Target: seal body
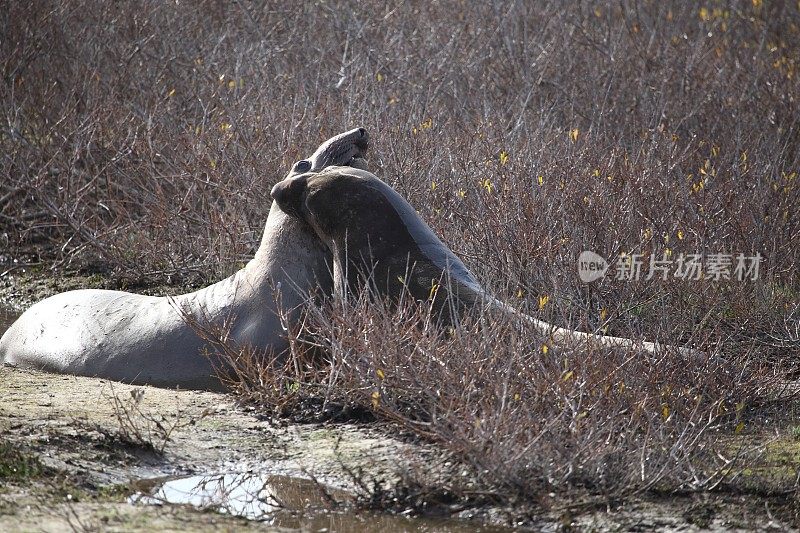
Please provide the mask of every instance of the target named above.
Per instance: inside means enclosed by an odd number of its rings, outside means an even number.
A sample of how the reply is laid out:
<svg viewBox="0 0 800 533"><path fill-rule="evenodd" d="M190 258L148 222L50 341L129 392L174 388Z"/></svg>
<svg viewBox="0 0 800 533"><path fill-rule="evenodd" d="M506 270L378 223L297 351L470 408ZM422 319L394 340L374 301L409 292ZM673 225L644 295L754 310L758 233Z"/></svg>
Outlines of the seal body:
<svg viewBox="0 0 800 533"><path fill-rule="evenodd" d="M0 337L0 361L16 366L156 386L219 390L223 387L215 374L219 364L203 353L211 346L197 331L196 324L228 329L228 338L237 347L247 346L278 356L289 347L279 314L284 314L290 324L297 322L301 307L313 290L329 295L332 291L330 252L305 222L284 212L273 201L259 249L253 259L233 276L198 291L174 297L155 297L108 290L77 290L55 295L32 306ZM311 159L296 163L288 177L295 175L295 168L322 168L329 163L365 165L360 158L367 146L367 133L360 128L336 136L323 143Z"/></svg>
<svg viewBox="0 0 800 533"><path fill-rule="evenodd" d="M199 291L170 298L140 295L117 291L85 289L61 293L39 302L26 311L6 332L0 340L0 358L10 365L68 374L99 377L127 383L199 389L221 389L221 384L215 374L215 365L220 368L221 364L203 354L209 343L187 322L187 318L217 327L230 326L229 337L235 344L278 354L289 348L278 312L278 301L291 324L296 321L300 306L314 287L326 292L333 290L327 260L329 253L305 225L283 213L274 204L270 211L261 245L255 257L241 270L232 276Z"/></svg>
<svg viewBox="0 0 800 533"><path fill-rule="evenodd" d="M306 221L331 250L334 264L334 291L340 298L367 285L381 296L396 300L407 294L418 300L429 300L441 319L453 323L462 313L480 306L494 307L526 321L550 337L554 344L588 344L635 349L653 352L667 346L623 338L590 334L559 327L523 314L488 294L459 258L442 242L408 202L390 186L365 170L333 166L318 173L292 176L273 186L272 196L283 211Z"/></svg>

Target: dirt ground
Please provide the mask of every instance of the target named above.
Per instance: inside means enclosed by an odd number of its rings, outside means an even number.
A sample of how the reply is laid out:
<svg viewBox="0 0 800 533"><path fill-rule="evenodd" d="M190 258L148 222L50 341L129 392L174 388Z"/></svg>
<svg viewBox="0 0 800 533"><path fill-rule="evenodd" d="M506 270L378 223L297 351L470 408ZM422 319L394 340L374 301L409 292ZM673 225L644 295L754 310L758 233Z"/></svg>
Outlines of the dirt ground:
<svg viewBox="0 0 800 533"><path fill-rule="evenodd" d="M240 520L178 508L130 506L123 498L114 498L115 492L124 496L135 490L135 480L179 475L253 471L296 476L314 475L319 481L347 488L346 467L367 466L376 476L391 477L404 453L417 453L411 446L387 437L373 429L344 424L332 426L306 425L279 427L235 407L231 396L206 392L165 390L149 387L134 387L93 379L0 368L0 436L37 457L50 474L34 480L5 483L0 490L0 530L63 530L71 519L108 530L136 528L136 522L149 529L240 528L247 524ZM161 416L187 425L174 431L162 455L145 447L128 444L120 438L120 424L115 412L113 396L125 401L134 393L141 396L138 406L143 415ZM147 425L145 419L138 417L142 428ZM152 440L160 444L155 434Z"/></svg>

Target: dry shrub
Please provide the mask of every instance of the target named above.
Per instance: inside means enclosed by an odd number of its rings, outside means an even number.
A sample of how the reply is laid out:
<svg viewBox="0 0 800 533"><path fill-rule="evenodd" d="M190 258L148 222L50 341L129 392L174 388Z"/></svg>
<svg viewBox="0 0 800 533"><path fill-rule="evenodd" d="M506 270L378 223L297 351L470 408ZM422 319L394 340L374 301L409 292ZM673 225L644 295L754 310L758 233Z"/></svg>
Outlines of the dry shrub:
<svg viewBox="0 0 800 533"><path fill-rule="evenodd" d="M399 425L425 441L437 443L456 460L451 479L434 484L419 470L394 491L376 483L371 499L381 495L386 507L400 494L413 493L399 504L426 507L442 500L527 504L546 501L550 493L614 498L641 492L682 492L717 489L742 490L753 483L753 471L760 463L763 444L735 438L759 425L758 410L791 397L779 370L754 352L726 355L715 351L687 357L672 349L653 354L604 349L556 349L543 334L503 313L487 310L465 318L457 327L444 330L436 326L428 305L409 302L396 306L364 293L347 301L308 306L302 335L293 334L291 354L284 360L267 359L246 350L232 350L225 360L235 369L231 383L240 396L273 416L300 421L361 418L367 413ZM787 489L783 479L776 490Z"/></svg>
<svg viewBox="0 0 800 533"><path fill-rule="evenodd" d="M437 441L471 467L483 490L492 490L503 497L527 499L548 492L580 487L595 493L617 495L632 491L713 489L736 475L740 448L718 438L721 432L734 434L744 413L764 402L766 389L774 395L778 381L773 369L753 355L727 357L713 353L687 358L672 349L655 355L601 349L543 350L549 340L522 322L511 320L507 315L487 311L446 332L432 326L426 307L409 304L393 310L372 298L363 297L345 304L334 303L326 309L312 308L310 320L313 342L323 345L330 355L321 371L328 383L327 400L373 409L379 416L398 422L423 437Z"/></svg>
<svg viewBox="0 0 800 533"><path fill-rule="evenodd" d="M2 112L0 176L0 256L96 271L147 282L219 279L240 266L251 255L266 216L269 189L293 161L331 134L359 124L373 132L372 164L378 175L397 188L495 294L524 306L549 296L544 318L588 330L606 326L608 333L712 345L720 340L761 347L780 358L799 344L784 324L798 306L800 119L796 57L800 38L795 3L712 2L707 5L626 2L565 6L558 2L383 4L378 2L234 4L212 0L188 3L41 0L9 3L0 16L4 39L0 44ZM664 253L760 253L764 258L759 280L751 283L676 280L627 283L608 278L587 287L575 277L576 256L587 248L611 259L624 252L659 258Z"/></svg>
<svg viewBox="0 0 800 533"><path fill-rule="evenodd" d="M305 359L262 367L240 392L291 413L306 397L370 408L376 391L378 411L457 451L486 483L524 494L539 487L585 486L609 492L658 486L709 488L725 478L708 431L736 424L737 405L751 406L775 397L769 376L795 376L798 357L800 210L799 12L796 2L593 2L567 5L562 2L279 2L35 0L2 3L0 54L0 247L0 256L113 272L115 276L160 281L195 276L208 281L227 275L251 253L267 213L269 189L294 160L334 133L361 124L373 134L371 162L378 175L400 191L485 284L501 298L562 326L677 344L693 344L710 354L706 361L680 361L670 352L655 358L603 351L541 354L541 337L489 314L451 335L419 327L417 311L401 309L399 317L375 304L312 313L314 338L330 352L324 372ZM759 253L764 259L758 281L657 279L629 283L610 277L585 285L575 275L577 255L588 248L612 259L622 252L660 258L662 254Z"/></svg>

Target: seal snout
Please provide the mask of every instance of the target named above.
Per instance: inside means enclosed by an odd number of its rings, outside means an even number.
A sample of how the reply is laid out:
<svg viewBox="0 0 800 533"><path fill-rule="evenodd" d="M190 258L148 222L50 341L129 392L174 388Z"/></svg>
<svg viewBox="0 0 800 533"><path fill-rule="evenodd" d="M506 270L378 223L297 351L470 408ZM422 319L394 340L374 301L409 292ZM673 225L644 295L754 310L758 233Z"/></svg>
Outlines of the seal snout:
<svg viewBox="0 0 800 533"><path fill-rule="evenodd" d="M299 176L285 179L274 186L271 191L271 196L278 204L282 211L292 216L300 217L300 206L301 198L307 184L307 180L306 176Z"/></svg>

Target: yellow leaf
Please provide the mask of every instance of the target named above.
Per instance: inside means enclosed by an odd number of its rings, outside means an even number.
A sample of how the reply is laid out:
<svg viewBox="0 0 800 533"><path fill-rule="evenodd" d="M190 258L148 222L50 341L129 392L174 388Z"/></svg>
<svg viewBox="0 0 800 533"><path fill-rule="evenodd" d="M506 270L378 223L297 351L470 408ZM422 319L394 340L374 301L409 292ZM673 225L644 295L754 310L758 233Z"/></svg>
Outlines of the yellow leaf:
<svg viewBox="0 0 800 533"><path fill-rule="evenodd" d="M677 234L677 236L679 240L683 240L684 236L684 234L682 230L680 229L678 229Z"/></svg>
<svg viewBox="0 0 800 533"><path fill-rule="evenodd" d="M744 428L745 423L741 421L736 425L735 430L735 434L739 434Z"/></svg>
<svg viewBox="0 0 800 533"><path fill-rule="evenodd" d="M521 397L519 393L515 393L514 396L514 400L519 401Z"/></svg>
<svg viewBox="0 0 800 533"><path fill-rule="evenodd" d="M662 407L662 416L664 420L668 419L670 415L670 409L668 405L669 404L663 404Z"/></svg>
<svg viewBox="0 0 800 533"><path fill-rule="evenodd" d="M569 380L573 377L574 373L573 371L569 371L565 373L563 378L561 379L565 382Z"/></svg>
<svg viewBox="0 0 800 533"><path fill-rule="evenodd" d="M384 372L380 369L376 369L376 374L379 379L382 380L386 377L385 376Z"/></svg>
<svg viewBox="0 0 800 533"><path fill-rule="evenodd" d="M170 97L172 97L176 92L176 88L175 90L174 88L169 91L167 96Z"/></svg>
<svg viewBox="0 0 800 533"><path fill-rule="evenodd" d="M481 184L483 188L484 188L491 194L493 189L493 185L491 181L487 178L486 180L485 178Z"/></svg>
<svg viewBox="0 0 800 533"><path fill-rule="evenodd" d="M516 297L519 298L523 298L525 294L523 290L522 289L518 289L517 294L516 292Z"/></svg>
<svg viewBox="0 0 800 533"><path fill-rule="evenodd" d="M542 353L546 355L548 353L549 349L546 343L541 346L541 349Z"/></svg>
<svg viewBox="0 0 800 533"><path fill-rule="evenodd" d="M702 7L699 11L699 16L702 21L707 21L710 19L710 15L708 10L706 7Z"/></svg>
<svg viewBox="0 0 800 533"><path fill-rule="evenodd" d="M545 307L549 300L549 296L545 295L538 297L538 300L539 310L541 310Z"/></svg>
<svg viewBox="0 0 800 533"><path fill-rule="evenodd" d="M380 394L378 391L374 391L371 395L371 401L373 408L377 408L379 406L380 402Z"/></svg>
<svg viewBox="0 0 800 533"><path fill-rule="evenodd" d="M435 181L431 181L431 189L432 191L436 189L437 187L437 183Z"/></svg>
<svg viewBox="0 0 800 533"><path fill-rule="evenodd" d="M230 88L231 90L235 88L236 84L234 80L229 80L227 85L229 90Z"/></svg>
<svg viewBox="0 0 800 533"><path fill-rule="evenodd" d="M601 321L605 321L607 317L608 313L607 309L605 308L601 308L599 315Z"/></svg>
<svg viewBox="0 0 800 533"><path fill-rule="evenodd" d="M505 165L508 161L509 157L508 153L505 151L501 151L499 155L499 161L501 165Z"/></svg>
<svg viewBox="0 0 800 533"><path fill-rule="evenodd" d="M459 197L463 199L466 195L466 191L462 189L459 189L457 194L458 194Z"/></svg>
<svg viewBox="0 0 800 533"><path fill-rule="evenodd" d="M537 179L539 187L543 185L543 176L539 175Z"/></svg>
<svg viewBox="0 0 800 533"><path fill-rule="evenodd" d="M376 72L376 78L377 82L381 82L383 81L383 77L382 73L378 72L377 74Z"/></svg>
<svg viewBox="0 0 800 533"><path fill-rule="evenodd" d="M431 282L432 284L429 295L429 299L432 300L434 299L437 293L439 288L439 284L437 284L432 280Z"/></svg>
<svg viewBox="0 0 800 533"><path fill-rule="evenodd" d="M575 128L570 131L569 135L573 143L576 142L579 136L579 129Z"/></svg>

